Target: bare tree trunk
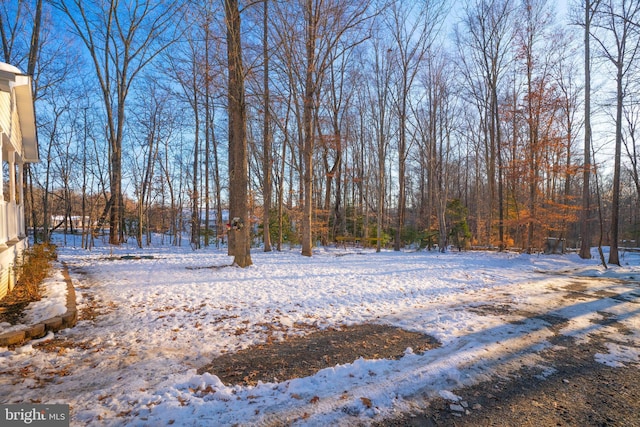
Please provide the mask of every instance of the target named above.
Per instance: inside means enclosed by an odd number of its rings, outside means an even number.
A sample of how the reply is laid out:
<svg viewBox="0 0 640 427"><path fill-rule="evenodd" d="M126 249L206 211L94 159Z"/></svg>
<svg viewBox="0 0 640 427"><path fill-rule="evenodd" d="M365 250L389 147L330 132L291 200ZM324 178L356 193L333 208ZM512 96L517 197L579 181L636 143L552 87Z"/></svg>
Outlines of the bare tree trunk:
<svg viewBox="0 0 640 427"><path fill-rule="evenodd" d="M86 106L83 110L83 127L82 150L82 193L81 195L82 199L81 203L82 229L81 247L87 247L91 228L91 223L86 221L87 211L87 149L86 145L87 137L87 110Z"/></svg>
<svg viewBox="0 0 640 427"><path fill-rule="evenodd" d="M221 230L224 226L222 216L222 203L221 190L220 169L218 151L218 142L216 138L212 119L212 123L210 124L211 130L210 129L213 145L214 177L216 204L216 247L219 247L219 237L223 235Z"/></svg>
<svg viewBox="0 0 640 427"><path fill-rule="evenodd" d="M193 89L194 130L194 151L193 156L192 179L191 210L191 244L195 250L200 248L200 219L199 196L198 188L199 186L198 176L199 166L199 152L200 148L199 144L200 124L198 98L198 91L196 75L196 67L194 66L192 79Z"/></svg>
<svg viewBox="0 0 640 427"><path fill-rule="evenodd" d="M209 40L210 42L209 25L210 25L208 17L205 20L205 38L204 42L205 48L205 91L204 95L205 101L205 147L204 156L205 168L204 172L205 182L204 195L205 205L204 246L208 248L210 237L210 162L209 156L211 145L211 138L212 126L209 125L212 120L210 108L211 108L210 101L211 96L210 91L211 80L210 75Z"/></svg>
<svg viewBox="0 0 640 427"><path fill-rule="evenodd" d="M43 200L43 242L48 243L50 240L50 229L51 225L50 221L49 192L50 183L53 179L51 176L52 160L52 152L55 145L55 137L58 127L59 122L61 119L62 112L55 108L54 108L52 121L47 150L47 161L46 163Z"/></svg>
<svg viewBox="0 0 640 427"><path fill-rule="evenodd" d="M602 4L598 12L600 19L595 21L594 25L598 26L612 37L606 38L594 37L605 56L614 66L616 70L616 85L617 89L616 104L616 121L614 165L610 246L609 263L620 265L618 250L619 224L621 164L622 128L622 114L628 82L625 81L630 70L634 70L632 66L640 54L640 37L639 28L637 23L640 16L640 3L632 1L615 2L611 0Z"/></svg>
<svg viewBox="0 0 640 427"><path fill-rule="evenodd" d="M592 130L591 127L591 93L590 42L591 4L591 0L585 0L585 12L584 45L585 52L584 57L584 70L585 76L584 99L584 154L583 177L581 221L580 224L581 244L579 256L584 259L591 259L591 231L590 222L591 218L590 199L591 147ZM596 0L596 5L599 1L600 0Z"/></svg>
<svg viewBox="0 0 640 427"><path fill-rule="evenodd" d="M379 180L377 188L377 232L376 239L377 237L376 252L381 252L383 232L384 223L383 225L385 200L386 196L385 190L386 186L385 170L386 170L385 164L386 144L387 144L385 136L386 129L381 129L380 140L378 143L378 180ZM380 123L379 126L384 126L384 123Z"/></svg>
<svg viewBox="0 0 640 427"><path fill-rule="evenodd" d="M302 256L312 256L312 225L313 203L313 150L314 144L313 109L315 90L314 74L317 70L315 68L316 64L315 47L317 32L317 15L313 7L313 0L309 0L305 3L306 23L306 32L305 36L306 54L306 63L304 93L303 118L304 139L302 152L304 165L303 180L304 199L302 229Z"/></svg>
<svg viewBox="0 0 640 427"><path fill-rule="evenodd" d="M288 139L285 134L282 149L281 167L280 174L280 179L278 189L278 231L277 250L280 251L282 250L283 237L283 218L284 196L284 177L286 161L286 151L287 147Z"/></svg>
<svg viewBox="0 0 640 427"><path fill-rule="evenodd" d="M229 191L230 207L229 211L231 227L229 237L229 248L233 250L234 264L243 268L252 265L250 250L250 231L251 225L248 207L248 164L246 130L246 113L244 85L244 74L242 56L240 28L240 14L238 8L238 0L225 0L225 12L227 27L228 78L229 138Z"/></svg>
<svg viewBox="0 0 640 427"><path fill-rule="evenodd" d="M36 0L36 10L31 37L27 69L27 74L33 79L38 61L40 49L40 36L42 20L42 12L43 0ZM28 181L28 178L31 177L31 166L28 164L24 164L25 172L23 178L23 184L25 188L28 188L30 198L32 202L30 206L32 213L34 231L33 235L34 243L37 242L37 237L35 231L36 222L33 201L34 197L33 192L33 180ZM37 85L33 84L32 87L32 98L33 100L37 99ZM28 228L25 220L25 228L24 233L28 236ZM2 26L2 22L0 20L0 27Z"/></svg>
<svg viewBox="0 0 640 427"><path fill-rule="evenodd" d="M503 166L501 147L501 123L497 89L498 87L498 71L494 69L491 86L492 98L491 103L492 107L491 116L492 126L495 130L492 132L495 138L495 142L497 162L497 180L498 216L498 225L499 251L504 251L505 247L504 222L504 211Z"/></svg>
<svg viewBox="0 0 640 427"><path fill-rule="evenodd" d="M620 198L621 157L622 131L622 113L624 97L623 80L623 63L618 61L617 82L616 128L615 137L615 144L614 167L611 221L611 238L610 245L609 264L620 265L618 249Z"/></svg>
<svg viewBox="0 0 640 427"><path fill-rule="evenodd" d="M264 0L263 29L264 82L264 106L263 149L263 222L264 248L264 252L271 252L270 220L271 200L272 193L271 184L271 161L272 157L271 150L270 111L269 72L268 26L268 0Z"/></svg>

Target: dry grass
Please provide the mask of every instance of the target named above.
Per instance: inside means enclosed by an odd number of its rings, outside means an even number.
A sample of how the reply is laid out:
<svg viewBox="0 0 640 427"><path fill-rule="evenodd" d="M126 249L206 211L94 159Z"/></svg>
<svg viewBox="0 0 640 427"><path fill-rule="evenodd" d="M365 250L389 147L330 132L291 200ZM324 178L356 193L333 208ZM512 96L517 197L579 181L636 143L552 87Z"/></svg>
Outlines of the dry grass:
<svg viewBox="0 0 640 427"><path fill-rule="evenodd" d="M0 322L6 322L13 324L18 322L22 314L23 309L31 302L38 301L41 299L40 286L43 281L50 273L53 263L57 258L56 246L51 244L37 244L27 250L23 258L24 262L15 267L18 278L15 288L0 301Z"/></svg>
<svg viewBox="0 0 640 427"><path fill-rule="evenodd" d="M51 244L37 244L28 249L25 255L25 262L17 267L17 273L19 278L14 291L24 292L26 297L32 301L40 300L40 285L45 278L49 275L53 263L57 258L56 246Z"/></svg>

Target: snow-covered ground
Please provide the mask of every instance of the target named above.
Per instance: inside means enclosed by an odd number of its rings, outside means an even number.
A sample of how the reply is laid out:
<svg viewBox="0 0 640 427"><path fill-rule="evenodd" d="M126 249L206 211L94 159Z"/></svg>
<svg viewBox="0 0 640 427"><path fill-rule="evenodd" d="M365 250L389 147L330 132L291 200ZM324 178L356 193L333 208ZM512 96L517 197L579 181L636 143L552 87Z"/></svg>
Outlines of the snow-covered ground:
<svg viewBox="0 0 640 427"><path fill-rule="evenodd" d="M558 317L568 319L560 332L585 343L597 334L608 338L608 354L597 354L596 361L610 365L640 367L640 253L625 253L622 266L604 270L596 260L580 260L576 255L546 256L482 252L399 252L318 248L311 259L296 252L252 252L253 266L245 269L222 267L232 262L225 252L215 249L197 250L162 246L140 249L98 247L90 252L61 246L58 258L69 266L80 309L97 306L98 315L56 335L76 342L77 346L48 353L28 344L13 351L0 347L0 403L66 403L71 405L72 425L176 425L195 426L249 424L349 425L377 420L412 408L414 396L438 396L455 400L455 389L527 366L540 366L541 376L553 372L537 353L552 346L549 339L554 333L546 320ZM368 322L383 323L437 337L442 346L419 355L408 349L400 360L361 360L325 369L310 377L261 383L254 387L226 386L212 373L198 375L195 371L216 356L263 342L274 329L282 334L305 334L311 324L321 328ZM632 332L624 334L601 319L614 318ZM586 298L565 298L576 286ZM62 280L58 275L48 281L53 290Z"/></svg>

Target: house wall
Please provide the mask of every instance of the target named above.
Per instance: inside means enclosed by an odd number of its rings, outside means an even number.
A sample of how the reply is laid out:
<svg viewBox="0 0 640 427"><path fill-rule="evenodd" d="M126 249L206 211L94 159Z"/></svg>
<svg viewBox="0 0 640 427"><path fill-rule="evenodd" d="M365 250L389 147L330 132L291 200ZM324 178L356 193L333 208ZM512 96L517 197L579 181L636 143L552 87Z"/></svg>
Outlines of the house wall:
<svg viewBox="0 0 640 427"><path fill-rule="evenodd" d="M15 265L20 262L23 252L28 246L28 240L25 234L23 175L23 162L25 158L25 149L28 149L27 161L37 161L37 141L35 137L35 120L31 95L31 80L14 67L0 62L0 149L2 171L9 171L8 177L0 172L0 188L2 192L0 199L0 299L14 287L16 280ZM27 137L23 139L23 129Z"/></svg>
<svg viewBox="0 0 640 427"><path fill-rule="evenodd" d="M12 244L0 251L0 299L4 297L8 292L12 290L16 282L15 265L22 260L20 258L28 246L28 241L26 238Z"/></svg>
<svg viewBox="0 0 640 427"><path fill-rule="evenodd" d="M9 92L0 91L0 128L6 135L8 137L10 133L11 126L11 107L10 100L11 98Z"/></svg>
<svg viewBox="0 0 640 427"><path fill-rule="evenodd" d="M16 100L15 92L10 83L8 87L4 86L0 92L0 128L9 139L12 150L18 153L22 153L22 139L23 141L22 133ZM5 145L4 150L8 149Z"/></svg>
<svg viewBox="0 0 640 427"><path fill-rule="evenodd" d="M17 153L22 153L22 134L19 120L18 111L14 103L16 101L11 100L10 104L11 114L11 126L12 124L10 139L13 150Z"/></svg>

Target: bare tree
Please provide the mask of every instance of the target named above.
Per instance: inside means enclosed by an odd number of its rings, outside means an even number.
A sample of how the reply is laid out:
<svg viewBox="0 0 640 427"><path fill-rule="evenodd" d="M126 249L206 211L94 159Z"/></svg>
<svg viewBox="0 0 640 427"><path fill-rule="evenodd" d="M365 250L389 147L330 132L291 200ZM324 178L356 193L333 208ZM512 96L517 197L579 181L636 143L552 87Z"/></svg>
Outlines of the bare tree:
<svg viewBox="0 0 640 427"><path fill-rule="evenodd" d="M366 86L366 98L360 102L368 105L369 113L373 126L372 151L375 155L376 162L375 173L375 194L376 228L376 251L380 252L382 247L386 193L386 165L391 135L391 115L390 111L391 101L391 85L393 72L392 49L390 45L386 45L380 37L374 37L372 41L373 54L371 67L372 83ZM366 107L362 110L367 111Z"/></svg>
<svg viewBox="0 0 640 427"><path fill-rule="evenodd" d="M449 182L452 172L450 165L450 160L452 155L451 144L455 111L451 94L453 85L448 80L452 66L448 59L441 52L431 54L422 82L425 89L425 99L421 104L422 108L417 114L418 118L417 124L420 146L425 161L421 168L427 170L427 185L429 189L429 196L433 201L439 230L438 247L441 252L445 252L448 245L449 230L446 219L449 191L450 187ZM432 212L427 212L428 216Z"/></svg>
<svg viewBox="0 0 640 427"><path fill-rule="evenodd" d="M136 239L139 247L143 248L143 237L146 237L146 245L150 244L151 225L149 219L154 194L154 186L156 182L158 166L160 162L160 148L171 140L176 129L175 104L164 90L155 82L150 79L140 91L146 96L138 96L139 105L133 115L136 120L131 122L136 124L135 128L140 132L130 140L132 155L131 160L131 168L137 201L137 222Z"/></svg>
<svg viewBox="0 0 640 427"><path fill-rule="evenodd" d="M172 30L175 16L180 10L178 2L172 1L155 2L150 0L145 0L132 3L124 3L114 0L93 4L83 0L56 0L51 3L66 15L72 30L88 50L100 88L105 109L110 163L110 198L102 217L109 216L111 244L119 244L124 241L124 231L123 227L124 207L122 185L122 142L124 138L126 105L132 83L144 68L172 43Z"/></svg>
<svg viewBox="0 0 640 427"><path fill-rule="evenodd" d="M272 196L271 161L272 157L271 148L270 108L269 63L270 58L269 45L268 8L269 0L264 0L263 21L263 73L264 95L263 100L264 104L263 108L264 112L263 119L263 157L262 161L263 177L262 187L263 191L263 223L264 245L264 252L271 252L270 219L271 202Z"/></svg>
<svg viewBox="0 0 640 427"><path fill-rule="evenodd" d="M575 212L573 188L574 176L578 173L580 168L575 164L574 155L574 147L577 135L578 122L577 115L579 111L579 100L582 88L578 82L579 65L575 61L577 56L564 54L572 51L571 45L572 41L567 37L567 46L561 50L562 56L554 68L555 81L559 108L558 115L559 129L563 134L560 138L560 142L555 146L557 155L552 169L558 176L562 170L564 177L564 187L562 196L557 198L559 202L558 208L562 208L560 229L557 244L569 235L569 226L577 220ZM558 40L559 45L562 40Z"/></svg>
<svg viewBox="0 0 640 427"><path fill-rule="evenodd" d="M323 167L322 171L325 179L325 193L323 210L326 215L326 224L323 242L327 243L329 236L335 237L339 230L344 230L344 219L342 215L342 202L348 198L342 193L343 183L348 178L344 176L344 153L348 144L347 135L348 124L345 118L350 113L351 101L358 85L354 80L354 73L353 64L357 63L354 59L354 49L343 51L341 50L339 58L332 58L326 76L324 90L318 94L316 123ZM350 39L344 42L351 43Z"/></svg>
<svg viewBox="0 0 640 427"><path fill-rule="evenodd" d="M244 82L244 74L240 30L240 14L237 0L224 0L227 29L228 85L229 137L229 214L230 218L229 255L234 256L234 263L242 268L250 266L252 262L250 252L250 235L251 221L249 217L248 200L248 164L246 126L246 112Z"/></svg>
<svg viewBox="0 0 640 427"><path fill-rule="evenodd" d="M488 241L491 242L491 232L496 201L498 214L498 239L500 250L505 247L504 225L502 156L501 115L499 105L499 88L504 74L509 64L513 47L513 20L514 2L510 0L475 0L466 8L463 25L467 31L458 34L458 44L462 50L461 54L462 72L474 99L482 122L484 156L486 160L488 190Z"/></svg>
<svg viewBox="0 0 640 427"><path fill-rule="evenodd" d="M636 102L637 103L632 103L624 109L624 116L626 128L625 135L623 139L623 143L629 163L629 172L636 190L636 195L639 202L640 202L640 122L640 104Z"/></svg>
<svg viewBox="0 0 640 427"><path fill-rule="evenodd" d="M523 118L526 124L526 152L527 202L528 213L527 222L527 236L524 247L529 254L536 247L540 247L538 231L541 223L539 215L540 202L539 204L543 157L551 140L549 132L549 126L553 117L552 111L554 107L549 100L549 85L553 47L550 43L553 39L549 31L551 24L551 17L545 0L525 0L522 4L520 9L522 22L517 33L517 47L520 61L524 74L525 97L522 108Z"/></svg>
<svg viewBox="0 0 640 427"><path fill-rule="evenodd" d="M390 9L391 15L388 20L388 26L395 43L395 57L398 66L399 72L395 97L399 126L398 145L398 198L395 241L394 250L400 251L405 218L406 200L406 163L408 154L407 143L407 127L409 119L409 104L415 79L440 28L441 23L446 11L442 0L428 0L423 3L405 2L393 2Z"/></svg>
<svg viewBox="0 0 640 427"><path fill-rule="evenodd" d="M620 265L618 250L620 194L623 111L628 85L628 78L640 53L640 28L636 23L640 17L640 3L633 0L603 0L594 17L593 25L596 31L594 38L598 44L603 55L615 67L616 95L615 147L611 223L609 264Z"/></svg>
<svg viewBox="0 0 640 427"><path fill-rule="evenodd" d="M2 44L3 63L4 62L16 65L20 64L28 57L31 50L28 45L29 43L24 36L29 33L27 26L30 21L30 16L32 13L29 2L21 0L15 2L2 2L0 9L0 37ZM34 25L32 31L32 41L35 34L36 25Z"/></svg>
<svg viewBox="0 0 640 427"><path fill-rule="evenodd" d="M358 28L371 18L367 15L368 1L355 5L337 0L326 1L318 0L304 0L305 38L305 56L303 122L303 156L304 172L303 176L304 194L304 211L302 225L302 256L312 256L313 181L314 169L313 157L315 144L314 120L315 114L314 110L317 93L321 86L326 72L331 64L331 60L341 56L350 44L340 47L339 43L345 34L351 30ZM358 39L353 44L358 44L363 39Z"/></svg>
<svg viewBox="0 0 640 427"><path fill-rule="evenodd" d="M590 196L591 164L591 142L592 138L591 117L591 55L590 50L591 28L591 24L594 14L598 7L600 0L585 0L584 9L584 77L585 81L584 94L584 154L581 221L580 230L581 238L580 257L584 259L591 259L591 242L592 240L590 222L591 218Z"/></svg>

